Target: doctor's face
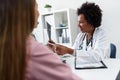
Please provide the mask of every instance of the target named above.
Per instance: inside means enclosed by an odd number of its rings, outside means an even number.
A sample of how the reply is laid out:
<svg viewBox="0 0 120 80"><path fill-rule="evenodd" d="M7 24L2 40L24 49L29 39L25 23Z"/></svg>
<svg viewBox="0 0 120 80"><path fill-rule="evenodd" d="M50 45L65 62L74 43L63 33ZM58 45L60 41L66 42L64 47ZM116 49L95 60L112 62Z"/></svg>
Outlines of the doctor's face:
<svg viewBox="0 0 120 80"><path fill-rule="evenodd" d="M78 17L78 26L80 29L80 31L84 32L82 33L87 32L87 33L91 32L91 31L94 27L90 24L88 23L84 16L84 14L80 14Z"/></svg>

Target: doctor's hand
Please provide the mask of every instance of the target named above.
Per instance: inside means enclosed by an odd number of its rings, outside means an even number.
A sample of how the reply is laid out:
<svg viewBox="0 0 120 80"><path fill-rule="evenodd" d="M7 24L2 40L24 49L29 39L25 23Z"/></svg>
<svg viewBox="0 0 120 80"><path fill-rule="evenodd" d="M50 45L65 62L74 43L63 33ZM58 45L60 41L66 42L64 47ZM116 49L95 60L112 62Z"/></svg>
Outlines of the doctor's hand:
<svg viewBox="0 0 120 80"><path fill-rule="evenodd" d="M49 49L50 49L54 52L60 55L62 55L66 53L67 53L67 49L65 48L68 48L64 46L59 44L57 44L53 41L51 40L49 41L48 41L47 45Z"/></svg>
<svg viewBox="0 0 120 80"><path fill-rule="evenodd" d="M56 44L56 53L59 55L63 55L67 53L68 53L68 48L65 46L58 44Z"/></svg>
<svg viewBox="0 0 120 80"><path fill-rule="evenodd" d="M49 40L47 45L51 50L59 55L63 55L67 53L70 54L74 53L73 52L73 49L67 47L59 44L56 44L54 41L50 40Z"/></svg>
<svg viewBox="0 0 120 80"><path fill-rule="evenodd" d="M73 52L74 50L68 47L58 44L56 44L56 53L60 55L69 54L73 54Z"/></svg>
<svg viewBox="0 0 120 80"><path fill-rule="evenodd" d="M70 54L74 53L73 52L73 49L67 47L59 44L50 44L52 43L48 44L51 50L59 55L63 55L67 53Z"/></svg>
<svg viewBox="0 0 120 80"><path fill-rule="evenodd" d="M56 52L56 45L55 44L57 43L53 42L55 41L49 40L47 44L47 47L54 52Z"/></svg>

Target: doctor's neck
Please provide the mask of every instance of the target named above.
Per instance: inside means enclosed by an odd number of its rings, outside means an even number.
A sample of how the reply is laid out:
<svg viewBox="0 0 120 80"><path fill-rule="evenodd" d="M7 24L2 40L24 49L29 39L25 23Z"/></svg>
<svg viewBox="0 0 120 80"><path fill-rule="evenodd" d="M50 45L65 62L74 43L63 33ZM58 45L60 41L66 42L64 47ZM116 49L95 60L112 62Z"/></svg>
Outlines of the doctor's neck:
<svg viewBox="0 0 120 80"><path fill-rule="evenodd" d="M96 28L92 28L88 33L87 31L87 37L89 38L93 36L95 29Z"/></svg>

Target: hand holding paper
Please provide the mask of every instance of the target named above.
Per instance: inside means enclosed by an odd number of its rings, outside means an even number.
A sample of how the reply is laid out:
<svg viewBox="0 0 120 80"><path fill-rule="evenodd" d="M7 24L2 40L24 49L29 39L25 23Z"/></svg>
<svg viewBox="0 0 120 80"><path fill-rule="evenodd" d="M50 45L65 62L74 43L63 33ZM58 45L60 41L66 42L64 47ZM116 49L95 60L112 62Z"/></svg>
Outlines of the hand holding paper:
<svg viewBox="0 0 120 80"><path fill-rule="evenodd" d="M51 40L49 40L47 44L47 45L52 51L56 53L56 43Z"/></svg>
<svg viewBox="0 0 120 80"><path fill-rule="evenodd" d="M53 50L51 51L55 51L54 52L60 55L62 55L66 53L67 53L69 48L68 48L65 46L58 44L57 45L54 41L50 40L49 39L47 46L51 47L49 48Z"/></svg>

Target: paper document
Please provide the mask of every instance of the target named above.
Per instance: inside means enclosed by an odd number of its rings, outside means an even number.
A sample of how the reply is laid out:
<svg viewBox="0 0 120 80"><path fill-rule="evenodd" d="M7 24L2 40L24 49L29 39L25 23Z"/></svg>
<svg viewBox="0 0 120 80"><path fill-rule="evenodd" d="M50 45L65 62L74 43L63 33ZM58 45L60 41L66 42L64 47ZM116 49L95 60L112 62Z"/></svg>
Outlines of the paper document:
<svg viewBox="0 0 120 80"><path fill-rule="evenodd" d="M51 40L51 26L47 21L47 31L49 40Z"/></svg>

